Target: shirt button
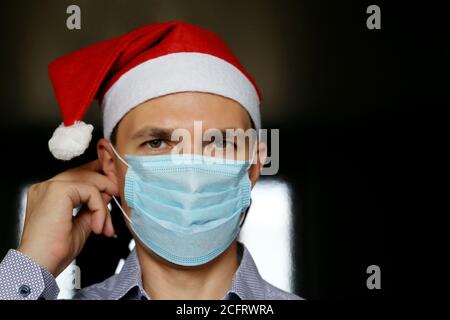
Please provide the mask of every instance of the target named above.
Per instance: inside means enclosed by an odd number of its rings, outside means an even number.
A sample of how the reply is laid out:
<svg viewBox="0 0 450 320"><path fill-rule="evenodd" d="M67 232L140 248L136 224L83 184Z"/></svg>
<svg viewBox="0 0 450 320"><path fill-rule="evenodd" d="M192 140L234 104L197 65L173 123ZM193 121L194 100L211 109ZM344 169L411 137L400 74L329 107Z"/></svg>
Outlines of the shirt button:
<svg viewBox="0 0 450 320"><path fill-rule="evenodd" d="M21 285L18 292L19 292L20 295L25 298L29 296L31 292L31 290L29 286L27 285Z"/></svg>

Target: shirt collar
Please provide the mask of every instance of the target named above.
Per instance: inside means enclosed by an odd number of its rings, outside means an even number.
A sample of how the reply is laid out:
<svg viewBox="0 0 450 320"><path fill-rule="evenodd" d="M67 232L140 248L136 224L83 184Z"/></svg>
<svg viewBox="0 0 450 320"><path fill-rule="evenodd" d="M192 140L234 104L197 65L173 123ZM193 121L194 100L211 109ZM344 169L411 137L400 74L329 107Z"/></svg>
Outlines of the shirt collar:
<svg viewBox="0 0 450 320"><path fill-rule="evenodd" d="M238 252L240 259L240 263L238 268L234 276L233 275L232 283L227 295L228 296L232 293L236 294L241 300L260 300L264 298L264 290L265 282L262 278L252 257L250 253L243 243L238 242Z"/></svg>
<svg viewBox="0 0 450 320"><path fill-rule="evenodd" d="M120 272L116 275L115 284L112 290L111 295L111 299L116 300L122 299L125 296L132 290L135 288L138 288L139 295L138 299L144 296L148 298L147 295L143 289L142 283L142 279L140 266L135 248L130 253L125 262Z"/></svg>
<svg viewBox="0 0 450 320"><path fill-rule="evenodd" d="M230 299L234 295L243 300L260 300L264 298L264 281L260 275L253 259L250 253L243 243L238 242L238 254L240 262L239 266L233 277L232 282L225 299ZM139 296L135 298L139 299L143 297L150 299L143 288L142 282L141 271L137 255L134 248L127 258L119 274L115 275L116 279L115 284L111 293L111 298L116 300L124 298L131 291L137 289Z"/></svg>

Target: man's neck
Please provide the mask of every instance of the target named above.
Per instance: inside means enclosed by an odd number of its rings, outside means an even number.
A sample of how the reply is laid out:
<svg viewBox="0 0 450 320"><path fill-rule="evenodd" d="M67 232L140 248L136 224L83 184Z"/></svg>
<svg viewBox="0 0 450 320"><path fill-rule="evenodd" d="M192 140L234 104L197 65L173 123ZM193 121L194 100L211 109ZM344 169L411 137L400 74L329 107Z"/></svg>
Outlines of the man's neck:
<svg viewBox="0 0 450 320"><path fill-rule="evenodd" d="M197 267L181 267L170 263L156 256L141 245L137 243L136 248L141 268L143 288L152 299L168 299L172 300L183 299L211 299L215 300L222 299L226 294L231 285L232 279L239 265L236 240L227 250L218 257L207 264Z"/></svg>

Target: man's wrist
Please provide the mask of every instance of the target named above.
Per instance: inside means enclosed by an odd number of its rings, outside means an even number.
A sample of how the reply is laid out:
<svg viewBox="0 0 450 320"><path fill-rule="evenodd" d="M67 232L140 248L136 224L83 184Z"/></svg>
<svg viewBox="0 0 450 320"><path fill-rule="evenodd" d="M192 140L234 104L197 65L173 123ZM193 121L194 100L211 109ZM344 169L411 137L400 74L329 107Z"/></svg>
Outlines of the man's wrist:
<svg viewBox="0 0 450 320"><path fill-rule="evenodd" d="M31 249L26 246L21 245L15 250L21 253L23 255L31 259L32 260L42 268L43 268L49 272L53 277L57 277L56 270L56 269L50 261L48 261L48 258L42 257L41 256L41 255L36 253L36 251Z"/></svg>

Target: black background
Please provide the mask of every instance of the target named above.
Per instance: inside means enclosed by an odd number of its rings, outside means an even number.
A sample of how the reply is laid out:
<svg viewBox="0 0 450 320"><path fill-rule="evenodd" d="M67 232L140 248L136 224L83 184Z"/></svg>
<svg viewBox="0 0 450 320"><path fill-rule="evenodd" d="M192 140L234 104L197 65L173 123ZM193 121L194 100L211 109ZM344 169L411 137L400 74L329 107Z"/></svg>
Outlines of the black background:
<svg viewBox="0 0 450 320"><path fill-rule="evenodd" d="M48 152L47 141L60 120L45 68L52 59L84 45L125 32L144 23L181 18L221 34L252 74L262 82L262 92L268 91L262 106L264 128L280 128L281 148L279 178L289 182L294 194L293 204L295 265L294 276L296 293L306 298L373 298L390 297L397 293L408 294L398 270L411 268L411 261L404 264L398 258L412 250L411 246L426 229L410 230L409 221L419 222L417 210L426 223L431 210L419 208L426 194L425 170L434 170L421 161L429 155L443 119L438 114L448 103L448 36L445 32L445 9L433 3L346 1L238 1L171 1L160 16L143 14L141 8L159 6L162 1L117 1L2 1L0 5L1 67L1 115L0 128L2 163L0 190L3 205L0 223L0 257L17 245L17 216L20 188L26 183L44 180L64 169L87 161L96 155L93 142L87 154L70 163L57 162ZM113 272L119 258L127 253L127 231L120 226L122 219L116 209L113 216L121 241L92 236L77 263L90 266L82 279L84 285L102 280ZM82 10L82 31L65 30L65 8L70 4L78 4ZM382 290L367 290L365 283L367 265L378 264L382 271ZM365 25L367 7L370 3L381 6L382 30L368 30ZM247 35L258 34L258 41L245 41L232 33L242 29ZM275 33L266 43L261 33L270 29ZM88 118L99 124L99 113L91 110ZM276 71L278 76L271 80L267 69ZM279 54L268 54L277 46ZM100 137L101 130L95 130L95 139ZM36 81L43 84L35 88ZM416 260L422 260L417 252Z"/></svg>

